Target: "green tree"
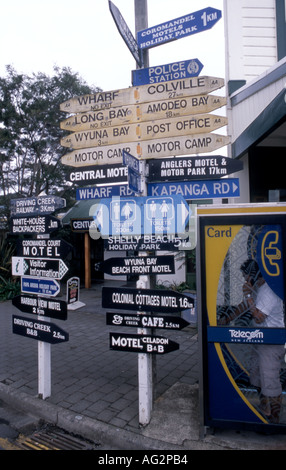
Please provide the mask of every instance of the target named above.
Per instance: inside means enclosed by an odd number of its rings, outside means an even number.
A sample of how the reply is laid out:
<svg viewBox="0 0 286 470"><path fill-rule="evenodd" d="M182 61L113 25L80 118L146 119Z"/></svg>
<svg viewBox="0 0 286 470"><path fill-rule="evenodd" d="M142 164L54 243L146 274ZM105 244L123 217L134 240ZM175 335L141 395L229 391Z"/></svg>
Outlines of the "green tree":
<svg viewBox="0 0 286 470"><path fill-rule="evenodd" d="M10 199L17 197L29 197L38 195L42 192L49 194L58 195L67 199L67 205L71 193L67 184L66 185L68 168L61 164L61 156L68 151L60 145L60 140L64 133L60 128L60 121L68 116L60 111L60 104L74 96L92 93L101 90L94 86L88 86L78 74L73 72L68 68L55 67L53 76L48 76L42 72L29 76L17 73L12 66L6 66L6 77L0 77L0 202L2 209L3 219L9 218L10 204Z"/></svg>

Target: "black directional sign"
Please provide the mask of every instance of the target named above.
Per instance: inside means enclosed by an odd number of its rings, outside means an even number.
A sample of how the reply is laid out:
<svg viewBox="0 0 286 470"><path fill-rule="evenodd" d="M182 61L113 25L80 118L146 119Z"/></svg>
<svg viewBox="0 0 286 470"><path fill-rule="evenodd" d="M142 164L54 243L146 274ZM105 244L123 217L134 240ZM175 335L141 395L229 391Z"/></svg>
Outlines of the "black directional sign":
<svg viewBox="0 0 286 470"><path fill-rule="evenodd" d="M102 307L107 308L158 312L170 313L192 308L195 306L191 298L175 291L165 290L138 289L134 288L104 287L102 287Z"/></svg>
<svg viewBox="0 0 286 470"><path fill-rule="evenodd" d="M13 325L13 333L34 339L52 344L69 341L69 337L68 333L52 323L32 319L13 315L12 317Z"/></svg>
<svg viewBox="0 0 286 470"><path fill-rule="evenodd" d="M42 258L38 259L34 258L12 257L12 274L16 276L33 276L45 278L62 279L68 271L68 267L66 265L63 260L59 259Z"/></svg>
<svg viewBox="0 0 286 470"><path fill-rule="evenodd" d="M149 174L148 178L149 182L170 181L197 180L216 179L239 171L243 169L243 162L239 160L235 160L229 157L217 156L198 156L196 157L180 157L160 159L152 159L148 161L149 167Z"/></svg>
<svg viewBox="0 0 286 470"><path fill-rule="evenodd" d="M127 182L128 176L128 169L120 164L108 164L110 165L94 166L88 166L81 168L71 170L69 177L70 181L80 186L85 186L88 184L108 184L116 182Z"/></svg>
<svg viewBox="0 0 286 470"><path fill-rule="evenodd" d="M12 217L10 221L10 233L18 235L31 234L44 234L53 232L61 227L61 221L57 218L50 215L36 215L34 216L24 216Z"/></svg>
<svg viewBox="0 0 286 470"><path fill-rule="evenodd" d="M155 328L175 330L180 330L184 328L190 324L187 321L180 317L168 315L156 315L134 314L121 314L110 312L106 312L106 324L108 325L129 327L146 328Z"/></svg>
<svg viewBox="0 0 286 470"><path fill-rule="evenodd" d="M62 198L55 196L47 195L49 196L41 196L28 198L15 199L11 200L10 207L11 215L16 216L22 215L37 214L42 215L46 214L50 214L57 210L66 207L66 200Z"/></svg>
<svg viewBox="0 0 286 470"><path fill-rule="evenodd" d="M162 274L175 274L174 257L170 255L164 256L151 256L130 257L124 258L119 257L106 259L102 264L101 267L104 272L111 275L137 275Z"/></svg>
<svg viewBox="0 0 286 470"><path fill-rule="evenodd" d="M20 295L12 298L12 304L21 311L26 313L33 314L63 320L67 320L67 304L65 301L52 299L51 298L34 296L30 295Z"/></svg>
<svg viewBox="0 0 286 470"><path fill-rule="evenodd" d="M114 350L140 353L161 354L169 353L179 349L179 344L173 341L168 338L160 337L162 336L140 335L124 334L110 333L110 349Z"/></svg>
<svg viewBox="0 0 286 470"><path fill-rule="evenodd" d="M59 239L24 239L22 240L17 240L17 255L20 256L40 258L65 258L69 254L72 249L72 245L63 240Z"/></svg>
<svg viewBox="0 0 286 470"><path fill-rule="evenodd" d="M127 235L111 236L104 240L104 249L107 251L127 251L131 250L136 251L175 251L191 249L196 247L191 245L191 242L188 237L184 238L171 234L155 234L153 235Z"/></svg>

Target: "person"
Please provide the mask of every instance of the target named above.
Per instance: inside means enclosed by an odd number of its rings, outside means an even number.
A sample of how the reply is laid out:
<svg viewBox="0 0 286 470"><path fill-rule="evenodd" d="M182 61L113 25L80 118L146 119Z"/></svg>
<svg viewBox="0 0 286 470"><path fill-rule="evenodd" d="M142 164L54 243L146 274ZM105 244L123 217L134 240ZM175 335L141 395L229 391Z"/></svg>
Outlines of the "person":
<svg viewBox="0 0 286 470"><path fill-rule="evenodd" d="M252 318L252 322L251 326L265 328L284 328L284 308L283 301L269 286L263 277L257 262L252 259L248 259L242 264L240 268L245 279L243 286L243 300L227 319L227 322L222 320L222 324L226 324L237 316L246 311L250 313ZM253 347L254 354L251 359L250 374L250 383L259 391L260 397L260 402L259 409L271 423L279 423L282 400L282 386L280 380L280 374L281 362L285 353L284 349L284 345L260 344L254 344Z"/></svg>

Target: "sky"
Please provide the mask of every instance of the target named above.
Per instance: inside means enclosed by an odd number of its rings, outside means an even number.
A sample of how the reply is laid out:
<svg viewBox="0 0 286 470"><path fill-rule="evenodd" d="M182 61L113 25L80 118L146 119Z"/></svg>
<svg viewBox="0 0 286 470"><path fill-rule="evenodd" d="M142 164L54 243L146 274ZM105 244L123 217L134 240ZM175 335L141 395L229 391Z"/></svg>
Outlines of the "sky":
<svg viewBox="0 0 286 470"><path fill-rule="evenodd" d="M9 0L1 3L0 51L0 76L4 77L6 73L5 65L12 65L18 73L30 74L41 72L52 75L54 66L69 67L81 76L88 85L95 85L105 91L131 87L131 73L136 67L135 60L119 33L110 12L108 0ZM149 49L149 66L162 65L178 61L198 58L204 66L200 74L224 78L225 72L224 63L225 59L224 42L224 23L223 18L210 30ZM148 0L148 26L151 27L197 11L207 7L212 7L223 11L223 0ZM113 0L131 31L135 35L134 0Z"/></svg>

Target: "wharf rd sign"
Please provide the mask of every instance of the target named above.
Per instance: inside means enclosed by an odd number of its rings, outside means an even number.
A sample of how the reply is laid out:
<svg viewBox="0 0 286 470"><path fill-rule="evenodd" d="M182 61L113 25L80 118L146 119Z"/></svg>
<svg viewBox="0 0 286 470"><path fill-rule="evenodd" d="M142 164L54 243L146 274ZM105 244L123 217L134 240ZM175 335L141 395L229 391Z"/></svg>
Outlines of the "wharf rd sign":
<svg viewBox="0 0 286 470"><path fill-rule="evenodd" d="M28 318L12 315L13 327L13 333L16 334L34 339L52 344L55 344L68 341L69 337L68 333L63 330L56 325L52 323L38 320L32 320Z"/></svg>
<svg viewBox="0 0 286 470"><path fill-rule="evenodd" d="M50 214L56 210L64 208L66 205L66 200L62 198L55 196L37 196L39 197L25 198L15 199L11 200L10 205L11 215L21 215Z"/></svg>
<svg viewBox="0 0 286 470"><path fill-rule="evenodd" d="M61 259L39 258L41 259L30 258L16 257L12 257L12 274L16 276L35 276L45 278L57 279L61 280L68 271L68 268L65 264Z"/></svg>
<svg viewBox="0 0 286 470"><path fill-rule="evenodd" d="M194 77L198 76L201 72L203 68L203 64L197 59L192 59L184 61L175 62L163 65L137 69L132 71L132 86L138 86L148 84L157 83L185 78Z"/></svg>
<svg viewBox="0 0 286 470"><path fill-rule="evenodd" d="M95 199L108 198L115 196L134 196L134 193L129 188L127 184L123 185L104 186L97 186L85 188L76 188L76 199L79 200Z"/></svg>
<svg viewBox="0 0 286 470"><path fill-rule="evenodd" d="M35 294L51 296L56 296L60 291L60 284L55 279L51 279L26 277L21 277L21 292L31 294Z"/></svg>
<svg viewBox="0 0 286 470"><path fill-rule="evenodd" d="M173 341L168 338L160 337L162 336L144 335L121 334L115 333L110 333L110 349L120 351L124 351L142 353L159 354L163 354L171 352L179 349L179 344Z"/></svg>
<svg viewBox="0 0 286 470"><path fill-rule="evenodd" d="M157 196L161 197L173 195L180 195L187 199L204 199L223 198L238 197L240 196L239 183L239 178L228 178L230 179L211 180L192 182L152 183L148 184L147 191L150 196Z"/></svg>
<svg viewBox="0 0 286 470"><path fill-rule="evenodd" d="M195 242L192 243L189 239L189 237L183 238L175 235L167 234L162 235L156 234L155 235L127 236L119 236L109 237L106 239L104 239L104 249L108 251L174 251L187 250L195 248Z"/></svg>
<svg viewBox="0 0 286 470"><path fill-rule="evenodd" d="M112 16L119 32L131 53L139 66L140 67L142 66L142 62L141 53L138 46L137 42L125 21L118 8L109 0L109 8Z"/></svg>
<svg viewBox="0 0 286 470"><path fill-rule="evenodd" d="M65 301L46 298L37 296L37 297L29 295L20 295L12 298L12 304L21 311L29 314L33 314L62 320L67 320L67 304Z"/></svg>
<svg viewBox="0 0 286 470"><path fill-rule="evenodd" d="M48 258L64 258L70 253L73 248L70 244L63 240L59 239L25 239L23 240L17 240L17 256L23 257Z"/></svg>
<svg viewBox="0 0 286 470"><path fill-rule="evenodd" d="M24 234L37 234L50 233L60 228L61 226L61 221L55 217L48 215L42 215L44 216L37 215L39 216L11 217L10 222L10 233L19 235Z"/></svg>
<svg viewBox="0 0 286 470"><path fill-rule="evenodd" d="M128 257L127 258L119 257L107 259L100 266L103 271L104 272L111 275L122 275L143 274L147 275L152 274L174 274L175 272L174 257L170 255L164 256L150 256Z"/></svg>
<svg viewBox="0 0 286 470"><path fill-rule="evenodd" d="M222 17L221 11L210 7L198 11L149 28L142 30L137 33L137 40L139 48L142 49L151 48L181 38L211 29Z"/></svg>
<svg viewBox="0 0 286 470"><path fill-rule="evenodd" d="M227 117L210 114L199 114L201 115L188 116L164 120L152 121L145 123L132 124L97 130L76 132L69 135L61 139L61 145L68 148L79 149L93 146L95 147L115 144L119 140L123 143L127 143L152 140L157 139L205 133L213 131L227 125Z"/></svg>
<svg viewBox="0 0 286 470"><path fill-rule="evenodd" d="M60 123L60 128L73 132L87 130L103 129L115 126L151 121L168 118L205 113L213 111L225 105L226 105L226 98L214 95L200 95L195 96L155 101L151 103L144 103L136 105L132 105L115 108L105 109L98 111L80 113L71 116Z"/></svg>
<svg viewBox="0 0 286 470"><path fill-rule="evenodd" d="M108 287L102 287L102 308L122 309L154 312L171 313L178 312L187 309L193 308L194 305L189 296L173 291L158 290L144 289L126 288Z"/></svg>
<svg viewBox="0 0 286 470"><path fill-rule="evenodd" d="M83 185L95 183L96 184L101 184L105 183L107 184L117 182L127 182L128 172L127 168L119 164L112 164L114 165L91 166L87 166L81 169L75 170L70 171L69 178L70 181L79 185Z"/></svg>
<svg viewBox="0 0 286 470"><path fill-rule="evenodd" d="M178 316L165 315L155 315L133 314L119 314L111 312L106 312L106 324L108 325L129 327L146 328L158 328L165 329L180 330L184 328L190 324L182 318Z"/></svg>
<svg viewBox="0 0 286 470"><path fill-rule="evenodd" d="M74 151L62 157L63 164L75 166L93 165L118 162L122 162L123 150L138 158L146 159L153 158L159 158L177 155L178 156L189 155L201 153L213 152L230 143L230 139L228 136L211 133L194 135L152 140L146 141L135 142L127 144L121 144L121 148L118 153L118 145L97 147Z"/></svg>
<svg viewBox="0 0 286 470"><path fill-rule="evenodd" d="M215 179L221 176L225 176L243 169L243 162L241 161L226 157L220 156L201 156L199 157L193 157L171 158L152 160L148 161L149 170L148 175L148 181L151 182L164 181L204 179Z"/></svg>
<svg viewBox="0 0 286 470"><path fill-rule="evenodd" d="M204 95L212 92L224 86L224 79L215 77L205 76L188 78L176 80L158 84L150 84L137 87L133 87L122 89L79 96L70 99L60 105L60 110L69 113L82 113L88 111L94 111L103 109L142 103L178 98L182 98L187 96Z"/></svg>

